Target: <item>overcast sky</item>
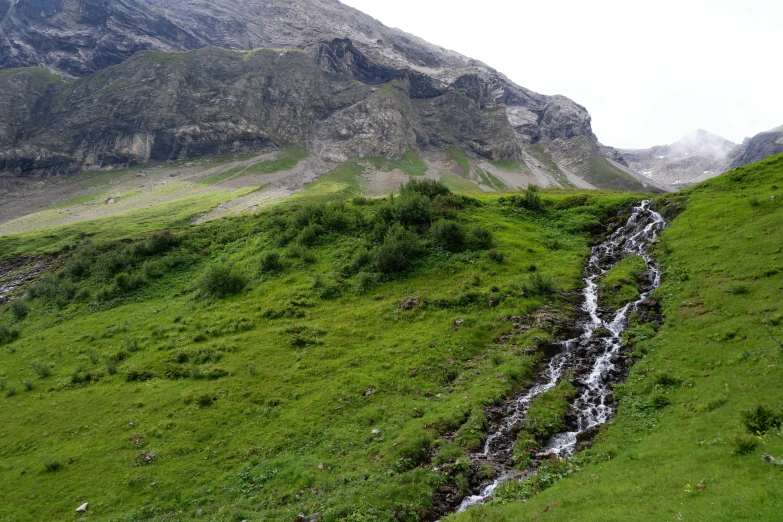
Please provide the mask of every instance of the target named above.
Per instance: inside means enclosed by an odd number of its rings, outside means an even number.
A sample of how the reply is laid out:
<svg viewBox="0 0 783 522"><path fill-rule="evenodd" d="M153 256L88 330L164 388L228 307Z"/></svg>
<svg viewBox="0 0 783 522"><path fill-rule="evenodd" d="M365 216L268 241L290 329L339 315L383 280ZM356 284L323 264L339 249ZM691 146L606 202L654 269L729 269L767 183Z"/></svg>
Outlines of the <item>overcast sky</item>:
<svg viewBox="0 0 783 522"><path fill-rule="evenodd" d="M764 130L783 125L783 0L659 0L652 2L601 0L486 0L466 2L459 0L342 0L392 27L397 27L434 43L480 60L507 75L519 85L544 94L562 94L587 107L593 119L593 128L601 142L617 147L640 148L670 143L701 127L736 142Z"/></svg>

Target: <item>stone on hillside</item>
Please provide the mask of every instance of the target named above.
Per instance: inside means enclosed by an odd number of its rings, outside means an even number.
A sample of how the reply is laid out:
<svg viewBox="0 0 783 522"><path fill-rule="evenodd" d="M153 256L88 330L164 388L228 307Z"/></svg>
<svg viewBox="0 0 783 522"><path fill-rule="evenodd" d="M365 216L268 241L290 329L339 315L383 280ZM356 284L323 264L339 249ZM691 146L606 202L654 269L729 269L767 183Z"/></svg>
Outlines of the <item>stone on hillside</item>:
<svg viewBox="0 0 783 522"><path fill-rule="evenodd" d="M88 510L89 502L85 502L76 509L76 512L79 513L83 513L87 511Z"/></svg>

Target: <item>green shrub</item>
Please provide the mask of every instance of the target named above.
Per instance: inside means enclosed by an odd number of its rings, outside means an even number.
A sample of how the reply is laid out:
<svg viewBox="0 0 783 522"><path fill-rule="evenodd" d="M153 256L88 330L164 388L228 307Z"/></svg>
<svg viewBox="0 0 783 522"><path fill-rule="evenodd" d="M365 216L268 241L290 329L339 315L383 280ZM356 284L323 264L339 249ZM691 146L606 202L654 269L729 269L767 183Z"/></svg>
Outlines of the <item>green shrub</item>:
<svg viewBox="0 0 783 522"><path fill-rule="evenodd" d="M196 402L199 406L204 407L208 407L213 405L217 398L214 394L210 393L202 393L196 397Z"/></svg>
<svg viewBox="0 0 783 522"><path fill-rule="evenodd" d="M451 252L458 252L464 250L466 243L467 235L464 227L455 221L445 220L439 220L433 224L430 230L430 235L433 241L436 245L444 250Z"/></svg>
<svg viewBox="0 0 783 522"><path fill-rule="evenodd" d="M670 405L671 403L670 399L666 395L662 394L656 394L650 399L649 403L653 408L658 409L662 409Z"/></svg>
<svg viewBox="0 0 783 522"><path fill-rule="evenodd" d="M18 329L14 327L9 327L0 323L0 345L6 344L12 342L18 338L20 333Z"/></svg>
<svg viewBox="0 0 783 522"><path fill-rule="evenodd" d="M130 369L126 374L126 382L143 382L151 380L157 377L156 371L148 368L136 368L134 369Z"/></svg>
<svg viewBox="0 0 783 522"><path fill-rule="evenodd" d="M297 242L308 247L316 245L326 232L320 224L312 223L303 228L297 237Z"/></svg>
<svg viewBox="0 0 783 522"><path fill-rule="evenodd" d="M414 262L422 255L422 248L417 236L400 226L395 226L387 234L382 245L376 250L374 258L374 263L377 270L385 274L391 274L404 271L412 267Z"/></svg>
<svg viewBox="0 0 783 522"><path fill-rule="evenodd" d="M428 225L432 219L432 205L430 199L426 196L414 192L408 193L394 200L393 213L394 220L407 227L411 227Z"/></svg>
<svg viewBox="0 0 783 522"><path fill-rule="evenodd" d="M167 364L164 370L164 374L165 378L172 380L179 380L188 378L190 375L190 371L188 367L183 364Z"/></svg>
<svg viewBox="0 0 783 522"><path fill-rule="evenodd" d="M727 288L727 293L734 295L747 295L750 291L748 286L743 284L733 284Z"/></svg>
<svg viewBox="0 0 783 522"><path fill-rule="evenodd" d="M763 435L770 431L779 427L783 424L783 412L778 411L774 411L759 404L755 409L745 411L741 413L742 424L747 428L750 433L759 435Z"/></svg>
<svg viewBox="0 0 783 522"><path fill-rule="evenodd" d="M133 253L139 256L148 257L163 254L180 243L180 239L168 231L163 231L165 232L157 233L145 240L136 244L133 249Z"/></svg>
<svg viewBox="0 0 783 522"><path fill-rule="evenodd" d="M122 346L124 352L135 353L141 350L138 339L129 337L129 338L124 339Z"/></svg>
<svg viewBox="0 0 783 522"><path fill-rule="evenodd" d="M306 264L311 264L317 261L316 257L308 247L304 245L299 243L295 243L288 248L287 253L287 257L294 259L298 259Z"/></svg>
<svg viewBox="0 0 783 522"><path fill-rule="evenodd" d="M403 186L401 190L401 195L415 194L424 196L431 200L439 196L445 196L450 194L451 192L442 182L426 179L413 179Z"/></svg>
<svg viewBox="0 0 783 522"><path fill-rule="evenodd" d="M731 444L734 448L734 453L738 455L745 455L751 453L759 446L760 442L758 437L743 433L738 433L730 440Z"/></svg>
<svg viewBox="0 0 783 522"><path fill-rule="evenodd" d="M489 259L497 263L503 263L505 260L505 256L500 252L493 248L491 248L487 254Z"/></svg>
<svg viewBox="0 0 783 522"><path fill-rule="evenodd" d="M25 319L29 313L29 307L27 303L22 299L13 299L9 305L9 309L12 314L16 319L21 321Z"/></svg>
<svg viewBox="0 0 783 522"><path fill-rule="evenodd" d="M31 380L25 379L21 381L21 382L26 391L32 391L34 388L34 384Z"/></svg>
<svg viewBox="0 0 783 522"><path fill-rule="evenodd" d="M48 364L43 363L39 361L34 361L31 365L33 372L40 378L45 378L51 376L52 370L52 366Z"/></svg>
<svg viewBox="0 0 783 522"><path fill-rule="evenodd" d="M283 269L283 264L280 257L279 253L275 251L270 251L262 256L261 261L260 267L262 272L270 273L279 271ZM301 247L306 248L302 244Z"/></svg>
<svg viewBox="0 0 783 522"><path fill-rule="evenodd" d="M74 370L71 375L70 380L71 384L76 385L86 384L99 381L102 377L100 373L94 370L88 370L78 365Z"/></svg>
<svg viewBox="0 0 783 522"><path fill-rule="evenodd" d="M47 472L55 472L62 468L62 464L55 459L51 458L46 458L43 463L44 467Z"/></svg>
<svg viewBox="0 0 783 522"><path fill-rule="evenodd" d="M537 272L534 272L523 286L525 292L534 295L544 296L554 294L557 289L554 279L549 276L544 276Z"/></svg>
<svg viewBox="0 0 783 522"><path fill-rule="evenodd" d="M485 250L491 248L493 245L493 240L491 232L482 226L472 226L468 231L466 241L467 247L471 250Z"/></svg>
<svg viewBox="0 0 783 522"><path fill-rule="evenodd" d="M521 196L513 196L509 199L514 205L533 211L539 211L543 209L544 205L539 193L539 187L536 185L531 185L524 190Z"/></svg>
<svg viewBox="0 0 783 522"><path fill-rule="evenodd" d="M198 288L202 297L212 297L221 298L236 294L242 291L246 285L246 279L234 269L225 265L216 265L208 268L198 283Z"/></svg>

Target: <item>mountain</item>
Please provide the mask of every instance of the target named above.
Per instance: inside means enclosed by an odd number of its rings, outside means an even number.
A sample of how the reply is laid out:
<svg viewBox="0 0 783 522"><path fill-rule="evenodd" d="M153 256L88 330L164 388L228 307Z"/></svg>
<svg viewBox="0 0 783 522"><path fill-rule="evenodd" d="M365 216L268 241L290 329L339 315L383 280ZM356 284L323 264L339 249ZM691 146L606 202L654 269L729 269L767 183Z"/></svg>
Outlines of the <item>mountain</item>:
<svg viewBox="0 0 783 522"><path fill-rule="evenodd" d="M19 0L8 5L0 26L0 94L0 169L20 175L71 173L87 169L115 167L279 147L291 142L306 144L311 152L329 161L344 161L350 157L400 158L408 150L446 150L457 147L477 159L517 161L526 171L543 172L555 183L632 190L652 190L655 186L626 169L616 151L598 144L587 109L562 96L544 96L519 86L486 65L385 25L334 0L169 1L157 0Z"/></svg>
<svg viewBox="0 0 783 522"><path fill-rule="evenodd" d="M677 190L719 175L729 170L760 161L783 152L783 125L747 139L738 145L726 139L703 130L699 130L670 145L656 146L646 149L622 149L616 151L633 171L646 178L651 182L667 188Z"/></svg>
<svg viewBox="0 0 783 522"><path fill-rule="evenodd" d="M703 130L699 130L670 145L658 146L640 150L626 149L620 150L630 168L651 179L665 184L674 188L687 186L721 174L726 170L728 157L736 149L736 144L721 137Z"/></svg>
<svg viewBox="0 0 783 522"><path fill-rule="evenodd" d="M731 154L729 168L735 168L757 162L771 156L783 153L783 125L767 131L762 132L751 138L747 138Z"/></svg>

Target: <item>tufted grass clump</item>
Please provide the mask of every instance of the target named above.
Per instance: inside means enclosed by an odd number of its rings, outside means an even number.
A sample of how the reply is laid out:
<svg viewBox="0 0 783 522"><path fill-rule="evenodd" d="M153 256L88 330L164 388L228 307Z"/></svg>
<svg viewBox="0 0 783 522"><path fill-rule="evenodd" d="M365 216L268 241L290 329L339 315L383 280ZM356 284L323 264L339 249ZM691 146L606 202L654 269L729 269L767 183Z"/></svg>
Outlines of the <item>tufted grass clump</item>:
<svg viewBox="0 0 783 522"><path fill-rule="evenodd" d="M62 464L56 459L49 457L51 458L46 458L43 462L44 469L48 472L56 472L62 468Z"/></svg>
<svg viewBox="0 0 783 522"><path fill-rule="evenodd" d="M35 361L31 363L31 367L33 371L38 377L42 379L51 376L52 372L52 365L48 364L39 361Z"/></svg>
<svg viewBox="0 0 783 522"><path fill-rule="evenodd" d="M200 295L204 298L223 298L240 293L245 287L247 283L246 279L234 268L226 265L215 265L207 268L206 272L202 276L197 285Z"/></svg>

